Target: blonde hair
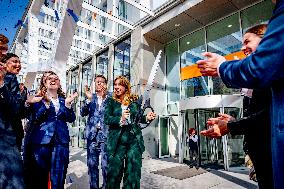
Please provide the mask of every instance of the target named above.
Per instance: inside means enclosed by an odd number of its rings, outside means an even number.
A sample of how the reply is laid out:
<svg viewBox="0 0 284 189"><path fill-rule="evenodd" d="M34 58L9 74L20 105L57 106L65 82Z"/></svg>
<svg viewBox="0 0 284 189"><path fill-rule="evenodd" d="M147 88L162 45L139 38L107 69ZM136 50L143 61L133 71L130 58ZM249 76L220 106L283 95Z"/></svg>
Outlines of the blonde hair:
<svg viewBox="0 0 284 189"><path fill-rule="evenodd" d="M121 101L115 93L113 93L113 99L120 103L124 105L128 105L134 101L136 101L138 99L138 95L134 94L131 93L131 86L129 81L126 77L122 76L117 76L119 77L115 78L114 83L118 80L119 80L119 84L125 87L125 90L124 99Z"/></svg>

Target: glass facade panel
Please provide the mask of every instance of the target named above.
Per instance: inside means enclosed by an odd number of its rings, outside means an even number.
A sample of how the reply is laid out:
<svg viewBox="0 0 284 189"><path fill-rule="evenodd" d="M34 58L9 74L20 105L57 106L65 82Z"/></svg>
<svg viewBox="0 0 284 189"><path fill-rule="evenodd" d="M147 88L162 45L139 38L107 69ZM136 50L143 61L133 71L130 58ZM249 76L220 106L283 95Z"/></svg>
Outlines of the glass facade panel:
<svg viewBox="0 0 284 189"><path fill-rule="evenodd" d="M169 135L169 118L160 118L160 142L161 154L159 155L164 156L169 155L169 137L168 139Z"/></svg>
<svg viewBox="0 0 284 189"><path fill-rule="evenodd" d="M90 59L90 61L82 66L81 75L80 90L81 88L80 98L81 96L80 101L78 100L77 99L76 104L77 112L80 112L81 108L85 103L86 98L85 93L85 87L86 85L90 86L92 81L92 62ZM77 115L77 133L78 131L77 136L73 136L76 137L78 137L78 147L85 147L85 143L86 144L84 137L83 139L84 130L87 121L87 117L83 117L79 115ZM76 89L78 89L79 86L78 85Z"/></svg>
<svg viewBox="0 0 284 189"><path fill-rule="evenodd" d="M242 35L240 29L239 18L239 14L235 14L233 15L213 24L207 27L206 26L207 34L207 42L208 50L209 52L213 52L224 56L233 53L240 51L240 50L242 43ZM234 89L230 89L226 87L225 86L220 78L213 77L212 79L213 83L213 94L230 94L239 93L239 90Z"/></svg>
<svg viewBox="0 0 284 189"><path fill-rule="evenodd" d="M126 77L130 80L130 45L131 47L130 39L131 41L130 37L125 40L119 43L115 46L115 56L113 76L114 79L118 76L122 75Z"/></svg>
<svg viewBox="0 0 284 189"><path fill-rule="evenodd" d="M229 167L235 167L244 166L245 158L245 154L243 150L243 135L237 135L231 136L233 135L228 134L227 142L228 148L228 159ZM230 115L236 118L237 119L241 117L242 111L241 109L237 108L225 108L224 111L225 113Z"/></svg>
<svg viewBox="0 0 284 189"><path fill-rule="evenodd" d="M242 28L244 33L249 27L251 27L258 24L267 23L270 18L271 18L274 5L271 0L266 0L256 5L246 9L241 12Z"/></svg>
<svg viewBox="0 0 284 189"><path fill-rule="evenodd" d="M98 55L96 59L96 75L104 75L107 79L108 73L108 65L109 61L108 56L108 51L104 51L104 52Z"/></svg>
<svg viewBox="0 0 284 189"><path fill-rule="evenodd" d="M168 102L170 101L174 102L179 100L180 98L180 77L178 73L180 72L180 63L178 51L178 40L175 41L171 43L166 46L166 54L167 64L166 68L167 82L167 90Z"/></svg>
<svg viewBox="0 0 284 189"><path fill-rule="evenodd" d="M71 74L71 85L69 87L70 92L74 92L75 88L77 90L79 87L79 70L77 69L75 70L73 70Z"/></svg>
<svg viewBox="0 0 284 189"><path fill-rule="evenodd" d="M189 68L193 66L197 63L195 62L203 58L201 54L202 52L206 51L205 38L205 30L202 29L180 39L180 44L181 64L181 72L185 72L182 68ZM208 93L207 77L202 77L189 76L191 74L188 74L188 75L189 79L183 80L181 82L181 98L186 98L196 96L207 95Z"/></svg>

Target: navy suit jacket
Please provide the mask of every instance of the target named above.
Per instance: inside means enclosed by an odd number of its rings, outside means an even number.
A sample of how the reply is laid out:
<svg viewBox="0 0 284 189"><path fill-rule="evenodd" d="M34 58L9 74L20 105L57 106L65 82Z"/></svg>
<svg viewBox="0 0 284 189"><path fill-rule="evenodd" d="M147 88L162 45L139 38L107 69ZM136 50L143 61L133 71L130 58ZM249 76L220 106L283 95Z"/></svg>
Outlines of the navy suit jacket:
<svg viewBox="0 0 284 189"><path fill-rule="evenodd" d="M46 108L45 104L41 101L35 104L33 108L34 108L35 114L35 122L32 142L35 144L48 144L50 143L52 138L56 135L55 142L57 143L64 144L68 144L70 140L68 126L67 127L67 122L74 122L76 118L74 112L72 108L70 109L65 106L65 99L63 98L59 98L60 107L58 112L56 115L55 108L52 103L51 103L49 108Z"/></svg>
<svg viewBox="0 0 284 189"><path fill-rule="evenodd" d="M12 145L15 145L16 141L15 135L13 130L12 129L12 121L14 116L16 117L18 116L20 107L18 102L16 98L12 94L6 85L4 85L0 90L0 143L4 142L8 143Z"/></svg>
<svg viewBox="0 0 284 189"><path fill-rule="evenodd" d="M264 37L260 43L256 51L248 57L239 61L224 62L219 69L220 75L223 81L228 87L241 88L263 88L270 87L272 92L272 100L270 108L271 122L271 140L273 175L275 188L280 189L284 189L284 0L278 0L274 10L273 15L269 22L268 28Z"/></svg>

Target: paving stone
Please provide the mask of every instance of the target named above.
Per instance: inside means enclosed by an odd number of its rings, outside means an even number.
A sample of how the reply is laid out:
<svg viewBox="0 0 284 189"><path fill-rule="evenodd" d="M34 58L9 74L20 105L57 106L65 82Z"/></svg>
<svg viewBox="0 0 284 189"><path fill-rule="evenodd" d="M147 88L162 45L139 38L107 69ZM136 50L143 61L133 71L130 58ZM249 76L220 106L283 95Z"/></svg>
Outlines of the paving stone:
<svg viewBox="0 0 284 189"><path fill-rule="evenodd" d="M141 189L210 189L258 189L257 184L253 181L249 180L248 175L243 173L239 173L226 171L222 170L207 170L208 172L188 178L181 180L173 178L152 173L151 172L179 166L187 166L176 162L176 159L171 158L167 159L147 159L149 158L143 160L141 183ZM89 180L87 171L86 158L86 150L79 148L70 148L70 162L68 168L65 189L89 189ZM102 183L102 177L100 177L100 186Z"/></svg>

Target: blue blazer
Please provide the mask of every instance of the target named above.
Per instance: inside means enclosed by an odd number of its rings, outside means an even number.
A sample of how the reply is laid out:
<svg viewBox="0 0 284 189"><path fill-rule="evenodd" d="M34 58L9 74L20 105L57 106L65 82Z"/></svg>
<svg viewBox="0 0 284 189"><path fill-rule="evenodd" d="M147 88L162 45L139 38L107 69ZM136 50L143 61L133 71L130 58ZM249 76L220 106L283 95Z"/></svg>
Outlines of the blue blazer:
<svg viewBox="0 0 284 189"><path fill-rule="evenodd" d="M87 121L85 135L88 140L93 140L96 135L97 129L96 127L99 122L101 123L101 128L98 132L97 137L99 137L101 141L106 141L108 133L108 129L106 125L104 123L104 112L106 104L108 98L110 98L112 94L110 93L108 93L106 98L103 103L102 106L101 110L98 110L97 108L98 98L96 94L93 94L92 101L89 103L84 105L81 109L81 117L88 116L88 120Z"/></svg>
<svg viewBox="0 0 284 189"><path fill-rule="evenodd" d="M48 144L50 143L52 138L55 136L55 142L61 144L68 144L70 140L68 126L67 127L67 122L71 123L75 121L76 117L74 112L72 108L70 109L65 106L65 99L63 98L59 98L59 102L60 106L58 113L56 114L54 105L51 103L49 108L47 109L43 101L41 101L37 103L33 106L34 111L35 111L34 129L32 142L35 144Z"/></svg>
<svg viewBox="0 0 284 189"><path fill-rule="evenodd" d="M221 65L219 69L220 75L223 81L228 87L241 88L263 88L270 87L272 92L272 100L270 108L271 124L271 139L272 159L274 186L277 189L284 189L284 0L277 0L277 3L273 12L273 15L269 22L268 28L264 37L260 43L256 51L248 57L242 60L226 62Z"/></svg>

